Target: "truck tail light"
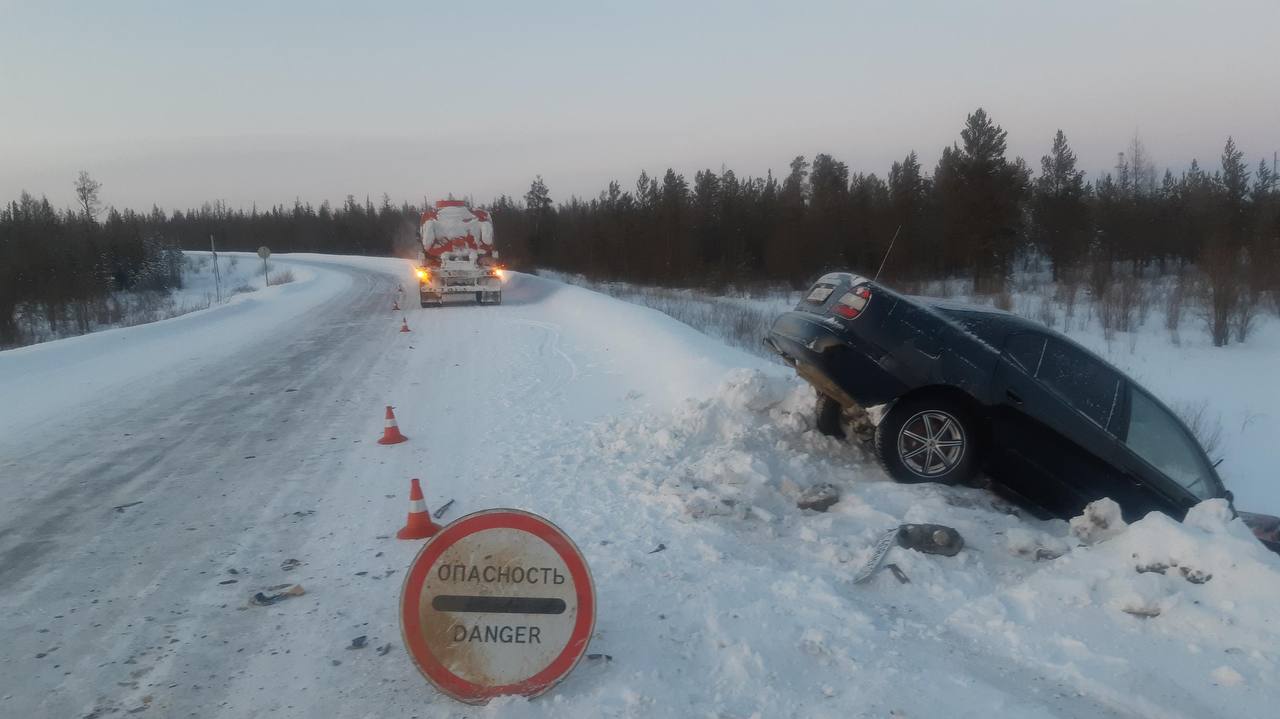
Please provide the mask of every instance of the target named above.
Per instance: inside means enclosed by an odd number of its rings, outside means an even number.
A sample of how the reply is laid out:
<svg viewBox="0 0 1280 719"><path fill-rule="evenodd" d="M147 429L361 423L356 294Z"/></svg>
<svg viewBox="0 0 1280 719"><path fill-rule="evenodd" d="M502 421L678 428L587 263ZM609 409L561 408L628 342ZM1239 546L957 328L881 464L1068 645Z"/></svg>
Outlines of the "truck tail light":
<svg viewBox="0 0 1280 719"><path fill-rule="evenodd" d="M868 304L871 297L870 289L865 286L860 286L844 294L831 309L835 314L846 319L853 319L859 316Z"/></svg>

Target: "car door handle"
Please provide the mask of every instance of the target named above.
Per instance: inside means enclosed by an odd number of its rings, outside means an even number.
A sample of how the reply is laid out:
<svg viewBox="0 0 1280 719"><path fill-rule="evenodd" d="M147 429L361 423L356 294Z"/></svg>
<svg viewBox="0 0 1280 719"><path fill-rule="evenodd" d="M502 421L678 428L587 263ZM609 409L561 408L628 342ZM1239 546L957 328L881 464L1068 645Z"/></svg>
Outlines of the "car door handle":
<svg viewBox="0 0 1280 719"><path fill-rule="evenodd" d="M1020 406L1024 404L1023 400L1018 394L1011 390L1007 390L1006 395L1009 400L1016 405Z"/></svg>

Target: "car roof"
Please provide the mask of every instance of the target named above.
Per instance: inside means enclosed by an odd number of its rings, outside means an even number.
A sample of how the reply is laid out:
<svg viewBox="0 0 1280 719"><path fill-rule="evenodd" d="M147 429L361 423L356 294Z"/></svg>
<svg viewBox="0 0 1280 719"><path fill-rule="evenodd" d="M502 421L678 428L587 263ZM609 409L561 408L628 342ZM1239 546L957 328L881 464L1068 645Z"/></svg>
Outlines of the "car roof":
<svg viewBox="0 0 1280 719"><path fill-rule="evenodd" d="M919 302L951 319L980 318L991 331L983 339L988 341L997 340L1001 341L1010 334L1022 331L1037 332L1047 334L1063 339L1069 339L1042 324L1000 309L987 306L960 302L948 299L925 297L910 297Z"/></svg>

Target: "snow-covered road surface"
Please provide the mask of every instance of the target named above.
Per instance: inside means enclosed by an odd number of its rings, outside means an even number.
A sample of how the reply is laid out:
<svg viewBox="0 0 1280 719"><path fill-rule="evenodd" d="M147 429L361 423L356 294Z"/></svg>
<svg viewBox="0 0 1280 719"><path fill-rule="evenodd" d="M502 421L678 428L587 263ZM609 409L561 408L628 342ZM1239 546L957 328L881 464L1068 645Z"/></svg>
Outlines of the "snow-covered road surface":
<svg viewBox="0 0 1280 719"><path fill-rule="evenodd" d="M1280 628L1272 617L1280 591L1280 562L1208 507L1186 526L1152 517L1094 548L1073 547L1065 523L1028 520L980 490L892 484L861 451L811 431L812 394L784 369L728 348L652 311L540 278L513 276L502 306L419 310L409 294L406 335L389 305L397 283L413 289L408 265L397 260L282 256L301 279L256 298L165 322L0 354L0 708L3 716L342 716L929 717L1261 716L1277 700ZM445 520L504 505L538 512L559 524L583 549L595 577L599 618L587 661L550 694L536 700L502 699L481 710L454 703L429 687L404 654L397 619L400 579L420 544L390 538L404 521L409 477L422 477L430 508L455 499ZM909 521L935 521L959 528L969 546L953 559L894 549L889 556L912 582L903 586L886 571L862 587L850 582L884 529ZM825 515L795 509L799 489L833 481L845 497ZM265 608L248 605L253 593L289 582L307 593ZM385 404L394 404L406 444L378 447Z"/></svg>

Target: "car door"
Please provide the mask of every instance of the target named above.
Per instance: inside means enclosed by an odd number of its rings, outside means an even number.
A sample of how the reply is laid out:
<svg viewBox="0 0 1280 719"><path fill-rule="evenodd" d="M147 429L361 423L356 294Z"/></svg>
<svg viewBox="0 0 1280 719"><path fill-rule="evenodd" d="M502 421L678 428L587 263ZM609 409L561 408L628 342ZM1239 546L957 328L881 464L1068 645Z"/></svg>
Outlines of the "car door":
<svg viewBox="0 0 1280 719"><path fill-rule="evenodd" d="M1200 444L1176 416L1141 388L1131 384L1127 388L1125 407L1116 432L1122 449L1120 463L1134 482L1133 507L1143 507L1139 515L1155 509L1180 520L1189 508L1199 501L1222 495L1221 484Z"/></svg>
<svg viewBox="0 0 1280 719"><path fill-rule="evenodd" d="M1116 466L1117 439L1107 430L1120 397L1122 377L1102 362L1067 342L1037 332L1017 333L1008 337L995 376L996 406L992 417L994 473L998 481L1051 511L1068 517L1079 513L1088 502L1110 495L1123 505L1122 496L1131 484L1121 468Z"/></svg>

